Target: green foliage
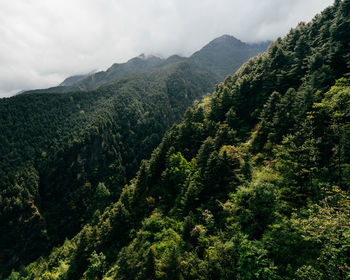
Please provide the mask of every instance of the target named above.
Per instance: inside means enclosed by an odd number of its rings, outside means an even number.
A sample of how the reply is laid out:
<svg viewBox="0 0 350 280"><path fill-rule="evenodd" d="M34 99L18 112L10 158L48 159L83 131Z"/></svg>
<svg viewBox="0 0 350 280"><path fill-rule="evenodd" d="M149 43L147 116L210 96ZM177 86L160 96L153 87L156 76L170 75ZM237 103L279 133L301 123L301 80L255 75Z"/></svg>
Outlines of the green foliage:
<svg viewBox="0 0 350 280"><path fill-rule="evenodd" d="M42 90L29 91L17 96L0 100L0 155L0 220L2 224L11 221L5 232L1 229L0 247L5 249L0 255L0 270L7 270L32 261L38 256L48 253L51 247L62 243L65 238L74 236L83 226L91 220L97 210L103 210L109 203L117 201L123 187L135 174L142 160L149 158L152 151L160 142L165 131L182 118L186 108L203 95L214 88L215 83L224 79L228 73L233 73L248 58L266 49L267 44L245 44L233 38L229 37L224 40L213 42L189 58L174 56L167 59L140 56L121 64L114 64L107 70L84 76L67 78L60 86ZM201 106L192 113L191 120L196 122L197 134L190 135L184 130L184 134L198 142L203 132L202 122L205 117ZM228 53L235 54L232 60L225 59ZM104 182L106 189L101 192L100 182ZM225 50L225 53L216 53L218 49Z"/></svg>
<svg viewBox="0 0 350 280"><path fill-rule="evenodd" d="M88 280L101 279L102 275L106 272L106 258L102 252L99 254L98 254L94 251L89 259L90 264L89 265L88 269L86 271L83 276L83 278Z"/></svg>
<svg viewBox="0 0 350 280"><path fill-rule="evenodd" d="M0 254L0 264L1 270L31 261L42 254L46 254L51 246L61 244L66 237L70 238L80 230L85 223L89 222L97 209L103 210L108 204L117 200L125 183L134 176L142 159L148 158L152 151L159 143L164 132L175 122L180 120L186 108L195 100L212 88L213 82L194 65L182 59L173 63L167 63L146 73L131 76L100 87L92 92L73 92L61 93L33 92L1 100L0 105L1 154L0 165L1 204L0 211L0 220L3 225L13 221L6 229L1 229L1 247L6 248ZM172 81L175 83L170 93L165 85ZM101 188L100 182L104 182L105 189Z"/></svg>
<svg viewBox="0 0 350 280"><path fill-rule="evenodd" d="M266 229L274 220L275 211L278 211L278 198L279 194L278 189L274 184L261 180L255 180L247 187L242 187L238 189L234 196L230 215L232 215L241 227L243 232L253 239L258 238L263 234Z"/></svg>
<svg viewBox="0 0 350 280"><path fill-rule="evenodd" d="M107 205L111 202L111 194L109 190L105 185L104 183L99 183L96 188L94 192L92 201L91 205L88 206L87 211L94 213L97 210L101 210L105 209Z"/></svg>
<svg viewBox="0 0 350 280"><path fill-rule="evenodd" d="M313 242L319 249L319 254L316 260L314 260L308 265L301 266L296 273L299 279L312 279L313 275L318 275L319 279L347 279L350 275L350 269L348 256L349 252L350 241L350 199L349 195L334 187L335 193L322 201L320 205L316 204L311 206L308 210L299 215L294 215L291 220L293 225L300 233L303 239L309 242Z"/></svg>
<svg viewBox="0 0 350 280"><path fill-rule="evenodd" d="M88 276L105 279L342 279L349 279L349 242L350 238L349 181L350 167L349 81L345 78L348 71L349 41L345 31L348 23L349 0L338 1L307 24L301 23L284 38L272 43L267 53L252 59L217 87L213 95L187 110L183 121L169 130L148 161L143 161L136 176L123 189L117 202L95 212L94 218L72 239L22 271L14 272L10 276L22 279L53 277L64 279L80 279ZM93 181L85 187L95 192L95 196L107 198L113 195L108 180ZM183 83L175 72L165 84L172 95L176 93L173 87L179 87L179 94L184 98ZM33 193L22 191L21 195L30 197L35 192L38 176L32 176ZM182 64L181 69L187 73L188 67ZM13 200L13 205L25 206ZM128 162L129 158L122 157L122 162Z"/></svg>
<svg viewBox="0 0 350 280"><path fill-rule="evenodd" d="M179 254L176 248L171 248L162 262L163 264L161 270L161 275L162 275L161 279L178 280L184 279L183 278L180 267L180 261Z"/></svg>

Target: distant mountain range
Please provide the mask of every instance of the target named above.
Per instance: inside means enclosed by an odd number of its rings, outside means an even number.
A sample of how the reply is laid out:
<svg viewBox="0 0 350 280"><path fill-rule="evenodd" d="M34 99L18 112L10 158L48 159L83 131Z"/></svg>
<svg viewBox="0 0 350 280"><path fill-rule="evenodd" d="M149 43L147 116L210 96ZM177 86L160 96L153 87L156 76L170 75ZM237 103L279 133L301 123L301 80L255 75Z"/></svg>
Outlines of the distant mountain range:
<svg viewBox="0 0 350 280"><path fill-rule="evenodd" d="M43 90L43 91L50 92L87 91L96 89L100 86L111 82L117 79L122 78L134 73L140 73L145 72L151 69L174 60L188 61L190 63L195 63L202 71L206 71L216 82L223 81L228 74L232 74L245 62L250 58L266 50L271 41L267 41L255 44L245 43L230 35L224 35L215 39L210 42L200 50L196 52L188 58L182 57L176 55L167 59L165 59L152 55L148 56L142 54L129 60L125 63L115 63L105 71L93 72L86 74L72 76L67 78L58 86ZM25 92L34 92L31 90Z"/></svg>

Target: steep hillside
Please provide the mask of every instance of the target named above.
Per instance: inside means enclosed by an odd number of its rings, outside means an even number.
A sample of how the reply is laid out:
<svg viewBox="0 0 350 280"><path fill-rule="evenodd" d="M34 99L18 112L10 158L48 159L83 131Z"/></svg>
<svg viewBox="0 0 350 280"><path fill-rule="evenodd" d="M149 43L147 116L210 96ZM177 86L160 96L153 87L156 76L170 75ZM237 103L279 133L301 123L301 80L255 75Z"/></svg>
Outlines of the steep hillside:
<svg viewBox="0 0 350 280"><path fill-rule="evenodd" d="M208 78L186 63L169 64L153 72L124 79L93 92L58 94L32 93L1 100L1 156L1 195L2 199L0 221L9 226L1 229L1 264L17 261L16 257L26 260L63 240L75 233L98 205L92 205L95 193L99 182L103 182L110 198L105 200L105 204L116 199L127 180L134 175L141 159L146 158L160 141L163 134L172 124L180 119L186 108L210 89L212 84Z"/></svg>
<svg viewBox="0 0 350 280"><path fill-rule="evenodd" d="M27 263L49 252L54 245L58 245L78 232L92 217L96 210L102 210L109 204L117 200L125 183L134 176L142 159L148 158L152 151L160 142L165 131L182 118L186 108L213 88L216 80L191 60L174 55L160 64L160 59L153 57L148 58L142 57L135 58L124 64L116 64L102 74L97 73L77 82L78 86L63 87L29 92L10 98L0 99L0 155L0 223L7 226L0 228L0 270L5 274L13 267ZM93 91L86 91L101 83L103 84Z"/></svg>
<svg viewBox="0 0 350 280"><path fill-rule="evenodd" d="M96 211L93 220L83 228L81 232L62 246L52 251L49 257L41 259L18 272L11 273L12 279L247 279L348 279L350 275L349 253L350 217L349 179L350 175L350 83L348 79L350 38L347 34L350 26L350 0L336 2L307 24L301 24L285 37L274 42L266 53L249 61L234 75L218 86L213 95L187 111L183 122L172 127L148 161L143 162L135 178L123 190L118 202L106 208L104 212Z"/></svg>

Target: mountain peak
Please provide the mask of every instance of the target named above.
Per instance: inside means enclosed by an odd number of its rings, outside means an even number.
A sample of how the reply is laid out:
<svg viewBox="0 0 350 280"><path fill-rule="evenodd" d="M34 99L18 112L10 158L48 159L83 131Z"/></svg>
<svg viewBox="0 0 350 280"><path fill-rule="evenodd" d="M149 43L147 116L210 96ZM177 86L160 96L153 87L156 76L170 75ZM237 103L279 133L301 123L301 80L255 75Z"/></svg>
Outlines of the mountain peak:
<svg viewBox="0 0 350 280"><path fill-rule="evenodd" d="M249 44L245 43L233 36L231 35L226 34L214 39L211 41L206 45L198 52L196 53L211 52L219 52L227 50L231 50L231 51L238 48L243 48L248 47Z"/></svg>
<svg viewBox="0 0 350 280"><path fill-rule="evenodd" d="M251 57L267 50L267 44L250 44L243 42L231 35L225 34L211 41L201 49L192 55L191 58L199 65L203 68L211 69L217 77L217 81L223 80L228 74L232 74L246 61ZM220 68L215 66L220 65Z"/></svg>
<svg viewBox="0 0 350 280"><path fill-rule="evenodd" d="M142 53L141 54L135 57L128 60L127 63L132 62L137 60L150 61L155 60L160 61L163 59L159 57L154 55Z"/></svg>
<svg viewBox="0 0 350 280"><path fill-rule="evenodd" d="M233 42L237 42L242 43L242 41L241 41L235 37L231 35L225 34L221 36L214 39L207 44L209 45L213 43L218 43Z"/></svg>

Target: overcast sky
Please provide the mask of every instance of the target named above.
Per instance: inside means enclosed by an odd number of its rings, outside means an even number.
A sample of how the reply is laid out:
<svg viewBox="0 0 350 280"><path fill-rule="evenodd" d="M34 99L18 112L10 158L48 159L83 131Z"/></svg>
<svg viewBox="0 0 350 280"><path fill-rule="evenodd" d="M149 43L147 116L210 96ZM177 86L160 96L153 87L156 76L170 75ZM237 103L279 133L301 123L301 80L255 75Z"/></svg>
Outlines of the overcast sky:
<svg viewBox="0 0 350 280"><path fill-rule="evenodd" d="M123 62L142 53L159 55L164 57L174 54L189 55L213 39L224 34L230 34L243 41L254 42L265 40L272 40L284 35L300 21L310 21L314 15L333 3L334 0L162 0L6 0L0 0L0 97L10 96L21 90L55 86L68 76L88 72L97 69L104 70L115 62Z"/></svg>

